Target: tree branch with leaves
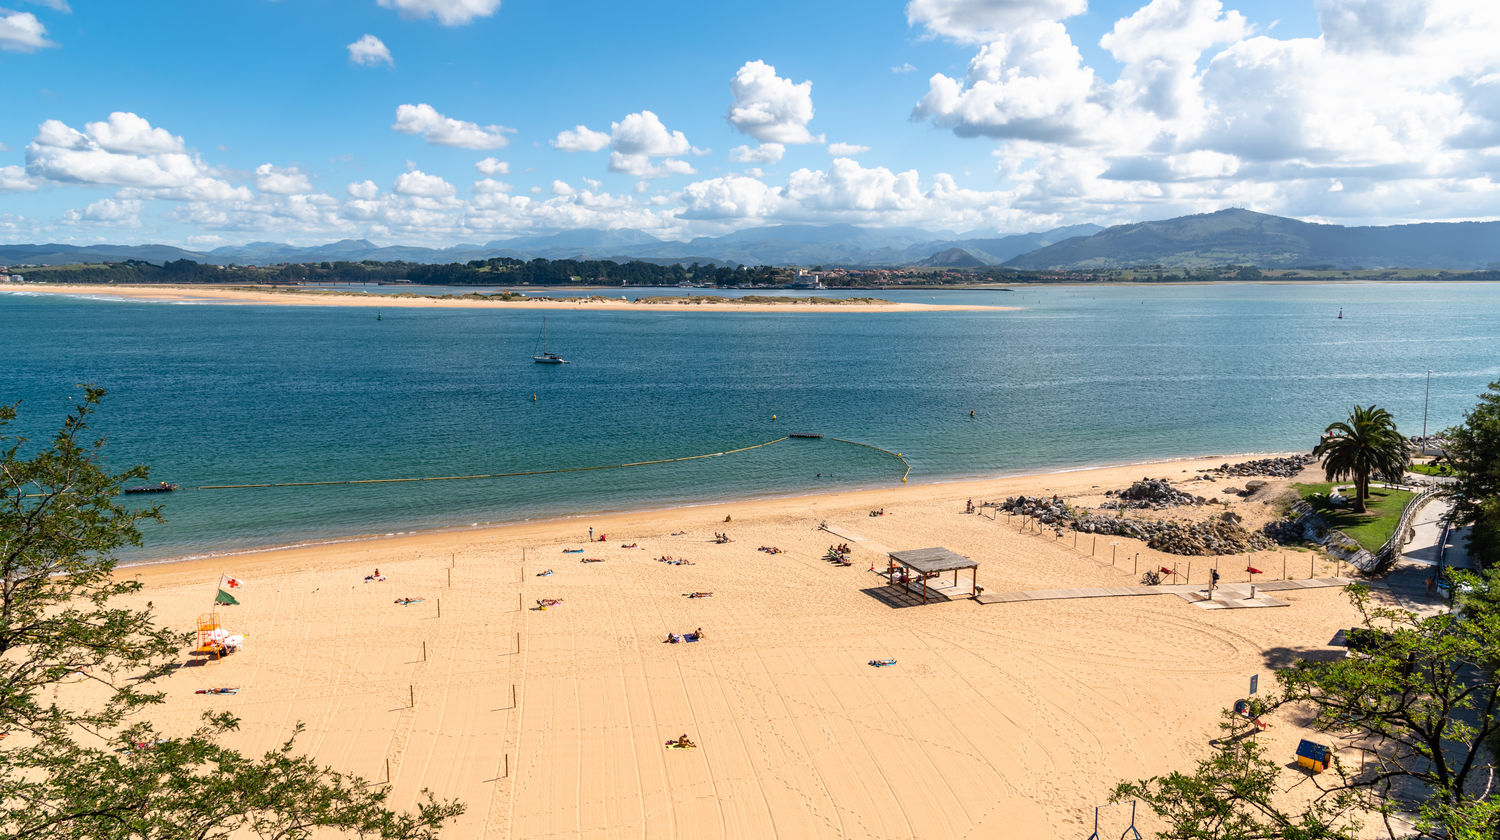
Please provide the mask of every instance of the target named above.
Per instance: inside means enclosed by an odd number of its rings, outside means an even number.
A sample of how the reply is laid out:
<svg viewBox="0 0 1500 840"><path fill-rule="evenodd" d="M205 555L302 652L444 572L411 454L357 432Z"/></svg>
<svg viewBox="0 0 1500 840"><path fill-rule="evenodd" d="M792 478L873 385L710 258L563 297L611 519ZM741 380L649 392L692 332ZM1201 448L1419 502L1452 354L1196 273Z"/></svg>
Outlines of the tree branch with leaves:
<svg viewBox="0 0 1500 840"><path fill-rule="evenodd" d="M103 466L104 439L89 439L89 422L105 391L86 386L84 397L44 448L25 455L26 439L6 434L17 415L15 405L0 406L0 696L0 728L13 736L0 741L0 836L41 840L88 837L97 840L213 840L247 832L261 838L305 838L320 829L385 840L431 840L446 822L463 812L463 804L424 793L415 813L390 810L385 789L317 764L294 750L300 725L279 748L254 759L219 745L217 738L239 726L232 714L208 714L192 735L165 739L143 715L164 696L150 686L165 675L190 636L156 625L151 606L119 606L120 599L140 593L140 583L116 578L115 550L141 544L140 522L161 519L159 507L133 508L116 501L126 482L146 478L144 465L113 473ZM56 698L60 683L74 674L105 686L102 699L93 703Z"/></svg>

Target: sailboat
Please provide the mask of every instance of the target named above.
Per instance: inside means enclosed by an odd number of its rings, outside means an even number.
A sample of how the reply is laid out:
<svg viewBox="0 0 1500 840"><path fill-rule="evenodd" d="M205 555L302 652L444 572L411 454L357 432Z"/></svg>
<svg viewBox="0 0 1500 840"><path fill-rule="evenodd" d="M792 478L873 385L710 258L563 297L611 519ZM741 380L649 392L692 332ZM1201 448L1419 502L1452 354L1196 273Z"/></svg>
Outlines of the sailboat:
<svg viewBox="0 0 1500 840"><path fill-rule="evenodd" d="M556 354L546 351L546 321L544 315L541 333L536 350L532 357L533 361L538 364L570 364L567 360Z"/></svg>
<svg viewBox="0 0 1500 840"><path fill-rule="evenodd" d="M1337 319L1343 319L1343 313L1342 308L1340 308L1337 317Z"/></svg>

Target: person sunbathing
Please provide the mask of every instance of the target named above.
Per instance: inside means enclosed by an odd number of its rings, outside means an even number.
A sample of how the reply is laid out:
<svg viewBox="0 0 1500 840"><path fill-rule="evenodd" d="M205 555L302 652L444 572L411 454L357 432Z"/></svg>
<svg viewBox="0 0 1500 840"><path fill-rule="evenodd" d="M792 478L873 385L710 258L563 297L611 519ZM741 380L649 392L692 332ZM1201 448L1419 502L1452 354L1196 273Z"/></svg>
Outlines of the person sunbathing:
<svg viewBox="0 0 1500 840"><path fill-rule="evenodd" d="M681 635L669 632L666 637L665 642L675 644L683 642L684 638Z"/></svg>
<svg viewBox="0 0 1500 840"><path fill-rule="evenodd" d="M703 631L699 627L692 635L696 640L701 641L703 640Z"/></svg>
<svg viewBox="0 0 1500 840"><path fill-rule="evenodd" d="M684 733L675 743L678 748L691 748L696 747L696 744Z"/></svg>
<svg viewBox="0 0 1500 840"><path fill-rule="evenodd" d="M535 576L548 576L553 574L553 570L547 569L539 573Z"/></svg>
<svg viewBox="0 0 1500 840"><path fill-rule="evenodd" d="M402 605L409 605L415 603L422 602L424 599L407 597L405 598L401 598L395 599L394 603Z"/></svg>
<svg viewBox="0 0 1500 840"><path fill-rule="evenodd" d="M696 599L697 598L705 598L710 597L714 594L711 592L702 592L697 591L687 594L687 597Z"/></svg>

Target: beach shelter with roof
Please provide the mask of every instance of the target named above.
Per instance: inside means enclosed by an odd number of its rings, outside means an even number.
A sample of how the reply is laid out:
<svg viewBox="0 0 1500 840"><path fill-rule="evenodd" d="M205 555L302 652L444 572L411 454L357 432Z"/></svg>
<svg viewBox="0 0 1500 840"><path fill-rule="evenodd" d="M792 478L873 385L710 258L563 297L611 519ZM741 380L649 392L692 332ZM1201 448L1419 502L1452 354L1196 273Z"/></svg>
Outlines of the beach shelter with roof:
<svg viewBox="0 0 1500 840"><path fill-rule="evenodd" d="M977 562L942 547L929 548L890 552L890 561L889 570L894 583L896 576L895 568L898 564L906 570L908 580L913 572L919 575L922 582L923 604L928 602L927 580L929 576L944 572L953 571L953 586L958 587L958 570L971 569L971 594L977 594Z"/></svg>

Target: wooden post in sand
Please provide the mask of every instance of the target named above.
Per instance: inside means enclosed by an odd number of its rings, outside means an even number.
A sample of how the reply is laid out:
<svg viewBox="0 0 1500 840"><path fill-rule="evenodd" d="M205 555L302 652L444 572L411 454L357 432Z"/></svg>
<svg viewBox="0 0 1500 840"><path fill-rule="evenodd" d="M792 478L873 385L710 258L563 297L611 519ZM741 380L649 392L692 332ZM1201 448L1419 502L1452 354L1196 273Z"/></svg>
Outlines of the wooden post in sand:
<svg viewBox="0 0 1500 840"><path fill-rule="evenodd" d="M389 785L391 781L390 770L390 760L388 757L385 759L386 777L385 783Z"/></svg>
<svg viewBox="0 0 1500 840"><path fill-rule="evenodd" d="M516 686L513 682L512 687L512 709L517 708L517 699Z"/></svg>
<svg viewBox="0 0 1500 840"><path fill-rule="evenodd" d="M451 588L452 584L451 577L452 566L451 565L447 571L447 587Z"/></svg>
<svg viewBox="0 0 1500 840"><path fill-rule="evenodd" d="M1188 561L1187 574L1185 579L1187 583L1191 583L1191 561Z"/></svg>
<svg viewBox="0 0 1500 840"><path fill-rule="evenodd" d="M1138 574L1138 568L1139 552L1137 552L1134 557L1132 575Z"/></svg>
<svg viewBox="0 0 1500 840"><path fill-rule="evenodd" d="M523 611L523 604L522 593L518 592L518 612Z"/></svg>
<svg viewBox="0 0 1500 840"><path fill-rule="evenodd" d="M509 767L508 752L504 756L504 773L503 778L508 778L509 772Z"/></svg>
<svg viewBox="0 0 1500 840"><path fill-rule="evenodd" d="M521 649L521 635L519 631L517 631L516 636L516 653L520 655Z"/></svg>
<svg viewBox="0 0 1500 840"><path fill-rule="evenodd" d="M1095 534L1092 541L1091 548L1091 556L1096 556L1097 542L1097 534Z"/></svg>
<svg viewBox="0 0 1500 840"><path fill-rule="evenodd" d="M422 642L422 661L426 662L428 657L427 656L427 644L424 639Z"/></svg>
<svg viewBox="0 0 1500 840"><path fill-rule="evenodd" d="M414 685L409 684L409 707L414 709L415 704L414 695Z"/></svg>
<svg viewBox="0 0 1500 840"><path fill-rule="evenodd" d="M1315 555L1311 553L1309 555L1309 572L1308 579L1312 579L1314 575L1314 567Z"/></svg>
<svg viewBox="0 0 1500 840"><path fill-rule="evenodd" d="M1285 553L1283 553L1283 575L1282 580L1287 580L1287 562Z"/></svg>
<svg viewBox="0 0 1500 840"><path fill-rule="evenodd" d="M437 618L441 619L441 598L436 599L437 614Z"/></svg>

